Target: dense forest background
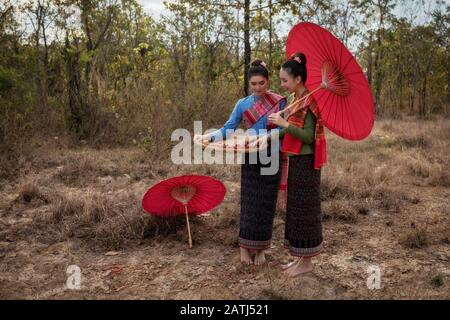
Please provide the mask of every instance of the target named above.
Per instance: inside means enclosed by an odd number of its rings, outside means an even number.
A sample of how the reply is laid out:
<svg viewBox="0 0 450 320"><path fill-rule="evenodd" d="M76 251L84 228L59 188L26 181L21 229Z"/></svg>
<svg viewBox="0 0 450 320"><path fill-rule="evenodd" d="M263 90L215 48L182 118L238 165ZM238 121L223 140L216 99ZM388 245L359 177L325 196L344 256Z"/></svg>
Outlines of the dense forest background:
<svg viewBox="0 0 450 320"><path fill-rule="evenodd" d="M165 13L157 18L147 14L136 0L0 0L0 145L10 148L33 137L57 139L64 137L75 143L98 145L140 145L157 155L168 150L172 129L183 127L192 130L194 120L204 120L203 129L220 125L226 119L236 100L244 95L247 89L245 71L251 60L257 57L267 61L272 71L272 89L279 90L278 69L284 58L285 41L290 27L301 21L315 22L330 30L351 49L366 73L375 97L377 117L397 118L412 116L425 120L450 114L450 74L449 41L450 6L448 1L438 1L402 0L299 0L295 1L257 0L204 1L184 0L165 2Z"/></svg>

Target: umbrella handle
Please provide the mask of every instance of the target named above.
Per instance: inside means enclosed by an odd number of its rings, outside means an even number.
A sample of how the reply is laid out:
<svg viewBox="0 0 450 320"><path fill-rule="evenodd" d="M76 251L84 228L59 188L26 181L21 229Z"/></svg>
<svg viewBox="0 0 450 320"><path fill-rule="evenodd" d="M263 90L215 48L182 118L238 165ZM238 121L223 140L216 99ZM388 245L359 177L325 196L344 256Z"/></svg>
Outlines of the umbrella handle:
<svg viewBox="0 0 450 320"><path fill-rule="evenodd" d="M297 106L298 106L298 104L306 99L311 95L317 91L323 88L323 86L321 85L312 91L302 98L291 104L282 110L281 110L275 114L277 114L280 115L293 108Z"/></svg>
<svg viewBox="0 0 450 320"><path fill-rule="evenodd" d="M193 247L192 243L192 239L190 227L188 212L187 206L185 203L184 208L185 206L185 212L187 224L188 231L189 237L189 248L191 249Z"/></svg>

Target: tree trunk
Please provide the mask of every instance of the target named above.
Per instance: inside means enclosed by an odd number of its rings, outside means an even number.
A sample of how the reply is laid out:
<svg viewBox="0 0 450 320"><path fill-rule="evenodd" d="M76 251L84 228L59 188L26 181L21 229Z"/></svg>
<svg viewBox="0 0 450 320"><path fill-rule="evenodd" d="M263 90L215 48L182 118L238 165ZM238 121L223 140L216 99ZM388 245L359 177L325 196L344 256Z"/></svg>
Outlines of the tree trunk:
<svg viewBox="0 0 450 320"><path fill-rule="evenodd" d="M397 57L397 64L399 69L398 72L399 72L397 85L398 99L399 100L398 102L400 110L403 111L403 105L404 107L403 100L403 72L402 68L400 64L401 58L398 54Z"/></svg>
<svg viewBox="0 0 450 320"><path fill-rule="evenodd" d="M240 10L238 7L237 12L237 28L236 32L237 38L236 36L237 41L236 46L236 54L235 52L236 58L236 63L239 64L240 58L240 35L239 14Z"/></svg>
<svg viewBox="0 0 450 320"><path fill-rule="evenodd" d="M75 133L78 138L83 138L84 132L83 126L84 126L83 120L84 116L83 111L84 109L83 98L81 90L81 81L79 60L80 56L80 52L78 48L78 44L76 40L73 46L76 47L75 53L69 41L68 35L66 32L65 45L65 56L68 79L67 85L68 89L69 111L68 124L69 130Z"/></svg>
<svg viewBox="0 0 450 320"><path fill-rule="evenodd" d="M272 67L272 49L273 51L272 45L273 47L272 41L273 43L272 36L272 0L269 0L269 66Z"/></svg>
<svg viewBox="0 0 450 320"><path fill-rule="evenodd" d="M373 47L372 38L373 36L371 32L369 36L368 51L368 67L367 74L369 85L373 84L372 83L372 70L373 60L372 56L373 52Z"/></svg>
<svg viewBox="0 0 450 320"><path fill-rule="evenodd" d="M36 69L35 78L36 86L39 94L41 106L40 110L41 114L45 112L47 103L46 92L46 85L45 77L42 64L41 47L40 40L42 32L45 37L45 33L42 28L45 28L45 17L44 8L39 1L34 14L36 18L35 33L34 37L35 39L35 65Z"/></svg>
<svg viewBox="0 0 450 320"><path fill-rule="evenodd" d="M414 86L412 89L412 92L410 94L410 115L413 115L414 113L415 100L416 94L416 90Z"/></svg>
<svg viewBox="0 0 450 320"><path fill-rule="evenodd" d="M375 95L375 101L376 113L378 113L382 110L378 110L381 108L380 104L381 90L382 92L383 75L381 69L381 64L383 60L383 55L382 42L384 35L384 16L386 8L379 0L377 5L380 12L380 17L379 24L377 32L377 44L374 68L375 70L375 89L374 87Z"/></svg>
<svg viewBox="0 0 450 320"><path fill-rule="evenodd" d="M245 0L245 11L244 34L244 40L245 44L244 55L244 95L248 97L249 91L248 93L249 85L248 72L250 65L251 54L250 39L250 0Z"/></svg>
<svg viewBox="0 0 450 320"><path fill-rule="evenodd" d="M49 52L46 28L44 15L41 20L41 28L42 32L44 49L43 64L43 69L41 75L41 92L43 107L46 113L47 112L48 98L48 86L49 64Z"/></svg>
<svg viewBox="0 0 450 320"><path fill-rule="evenodd" d="M376 113L378 114L380 110L380 99L382 87L382 73L380 69L381 67L382 54L381 51L381 38L380 34L378 34L377 39L377 47L374 64L375 76L374 86L375 100Z"/></svg>

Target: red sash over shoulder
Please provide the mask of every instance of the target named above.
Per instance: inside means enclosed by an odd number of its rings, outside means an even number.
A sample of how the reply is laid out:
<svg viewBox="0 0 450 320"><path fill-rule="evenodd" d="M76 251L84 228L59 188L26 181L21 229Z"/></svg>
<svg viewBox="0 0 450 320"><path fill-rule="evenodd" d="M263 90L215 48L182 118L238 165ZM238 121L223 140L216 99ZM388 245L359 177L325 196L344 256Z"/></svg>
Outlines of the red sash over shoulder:
<svg viewBox="0 0 450 320"><path fill-rule="evenodd" d="M286 98L282 96L269 91L251 107L243 113L243 119L246 127L250 128L265 115L269 116L272 113L279 111L279 103L284 100L286 100ZM274 129L277 125L270 124L267 119L266 125L268 130Z"/></svg>
<svg viewBox="0 0 450 320"><path fill-rule="evenodd" d="M300 128L304 128L304 123L308 109L312 111L316 118L315 139L314 162L314 168L318 170L327 162L326 147L326 143L323 125L319 109L316 102L312 96L309 96L300 107L293 110L287 117L289 123ZM303 142L300 140L286 133L283 140L282 152L296 155L300 154ZM308 94L308 91L303 93L301 98Z"/></svg>

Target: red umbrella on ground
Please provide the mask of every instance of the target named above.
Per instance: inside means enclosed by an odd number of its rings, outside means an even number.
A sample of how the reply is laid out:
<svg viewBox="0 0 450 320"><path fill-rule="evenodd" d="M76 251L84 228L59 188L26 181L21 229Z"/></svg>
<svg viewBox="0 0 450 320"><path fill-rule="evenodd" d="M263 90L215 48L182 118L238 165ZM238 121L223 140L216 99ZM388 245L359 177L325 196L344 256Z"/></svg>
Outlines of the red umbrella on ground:
<svg viewBox="0 0 450 320"><path fill-rule="evenodd" d="M286 46L286 53L287 59L297 52L303 52L307 58L308 77L306 86L315 99L319 107L324 125L334 133L346 139L353 140L362 140L370 134L374 123L374 100L367 80L361 68L353 56L343 43L325 29L313 23L298 23L289 33ZM283 112L297 105L308 96L281 111Z"/></svg>
<svg viewBox="0 0 450 320"><path fill-rule="evenodd" d="M145 211L155 216L166 217L181 215L185 215L189 234L189 247L192 248L192 240L189 221L189 215L196 215L204 213L212 209L222 202L226 193L226 189L222 182L208 176L192 175L186 175L184 176L174 177L160 182L149 189L145 194L142 200L142 206Z"/></svg>

